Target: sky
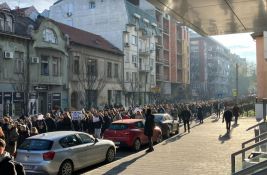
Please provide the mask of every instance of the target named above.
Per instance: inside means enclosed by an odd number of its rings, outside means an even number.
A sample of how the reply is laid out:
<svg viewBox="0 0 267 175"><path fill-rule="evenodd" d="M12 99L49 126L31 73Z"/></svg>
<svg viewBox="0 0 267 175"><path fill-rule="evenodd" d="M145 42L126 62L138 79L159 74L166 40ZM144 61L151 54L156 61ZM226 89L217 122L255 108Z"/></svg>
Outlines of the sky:
<svg viewBox="0 0 267 175"><path fill-rule="evenodd" d="M251 62L256 63L256 44L253 40L249 33L245 33L243 34L235 34L227 35L213 36L213 38L222 44L226 47L230 49L231 52L236 54L240 56L242 58L246 58L248 62ZM45 9L49 9L49 8L52 4L58 0L0 0L0 3L7 2L8 4L12 9L18 6L22 8L34 5L36 9L40 12L41 12Z"/></svg>

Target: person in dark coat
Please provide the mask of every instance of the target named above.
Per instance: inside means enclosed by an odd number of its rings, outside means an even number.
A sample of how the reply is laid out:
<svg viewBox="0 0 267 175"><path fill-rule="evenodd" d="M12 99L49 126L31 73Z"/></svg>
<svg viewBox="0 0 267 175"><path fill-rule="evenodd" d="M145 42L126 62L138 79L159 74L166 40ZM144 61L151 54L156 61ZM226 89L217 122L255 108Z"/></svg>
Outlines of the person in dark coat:
<svg viewBox="0 0 267 175"><path fill-rule="evenodd" d="M152 115L151 110L149 107L146 111L146 113L145 117L146 117L144 130L144 134L148 137L149 145L149 149L146 151L149 152L154 151L153 144L153 139L152 141L154 126L155 128L154 115Z"/></svg>
<svg viewBox="0 0 267 175"><path fill-rule="evenodd" d="M236 105L234 106L232 112L233 110L233 115L235 118L235 123L237 126L239 114L239 107Z"/></svg>
<svg viewBox="0 0 267 175"><path fill-rule="evenodd" d="M197 111L197 116L200 122L200 124L203 124L203 116L202 107L200 106L198 106Z"/></svg>
<svg viewBox="0 0 267 175"><path fill-rule="evenodd" d="M28 130L26 125L21 125L18 131L19 134L17 146L19 147L25 140L26 138L30 137L30 135L29 130Z"/></svg>
<svg viewBox="0 0 267 175"><path fill-rule="evenodd" d="M57 130L57 126L55 120L52 118L50 113L47 113L45 117L45 121L47 128L47 132L52 132Z"/></svg>
<svg viewBox="0 0 267 175"><path fill-rule="evenodd" d="M186 132L186 125L189 133L190 131L190 122L191 112L190 112L188 107L186 107L182 110L181 115L184 125L184 132Z"/></svg>
<svg viewBox="0 0 267 175"><path fill-rule="evenodd" d="M232 112L228 109L224 112L223 117L222 123L223 121L224 123L224 119L226 122L226 127L227 133L230 133L231 121L233 116Z"/></svg>
<svg viewBox="0 0 267 175"><path fill-rule="evenodd" d="M73 131L74 129L73 122L72 124L71 118L69 112L67 112L63 114L63 119L61 125L62 123L62 130L65 131Z"/></svg>
<svg viewBox="0 0 267 175"><path fill-rule="evenodd" d="M12 159L9 153L5 151L6 144L4 140L2 139L0 139L0 170L1 174L6 175L17 175L16 168L15 170L15 166L11 161Z"/></svg>

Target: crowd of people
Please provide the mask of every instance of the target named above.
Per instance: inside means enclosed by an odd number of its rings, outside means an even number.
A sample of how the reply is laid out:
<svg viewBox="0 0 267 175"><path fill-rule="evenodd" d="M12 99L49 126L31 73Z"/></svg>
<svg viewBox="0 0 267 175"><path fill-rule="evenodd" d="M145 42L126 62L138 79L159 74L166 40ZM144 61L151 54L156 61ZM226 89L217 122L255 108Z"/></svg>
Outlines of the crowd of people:
<svg viewBox="0 0 267 175"><path fill-rule="evenodd" d="M190 132L190 121L194 119L198 119L200 123L203 123L203 119L213 113L217 113L220 117L220 114L224 108L225 104L229 105L232 102L214 101L201 101L201 102L166 104L152 104L143 106L131 107L127 109L123 107L111 108L106 108L102 110L93 109L87 110L82 110L84 117L80 120L73 120L70 111L62 111L59 109L55 109L44 115L40 114L31 116L22 115L19 119L14 119L10 116L6 116L0 119L0 138L6 141L6 150L12 155L16 152L16 148L23 143L24 140L28 137L43 133L55 131L69 131L71 130L82 131L93 135L97 138L101 138L103 133L110 125L114 121L122 119L139 118L145 118L145 113L147 108L151 109L152 114L157 113L168 113L172 115L174 119L176 119L184 123L184 130ZM242 105L240 104L240 110Z"/></svg>

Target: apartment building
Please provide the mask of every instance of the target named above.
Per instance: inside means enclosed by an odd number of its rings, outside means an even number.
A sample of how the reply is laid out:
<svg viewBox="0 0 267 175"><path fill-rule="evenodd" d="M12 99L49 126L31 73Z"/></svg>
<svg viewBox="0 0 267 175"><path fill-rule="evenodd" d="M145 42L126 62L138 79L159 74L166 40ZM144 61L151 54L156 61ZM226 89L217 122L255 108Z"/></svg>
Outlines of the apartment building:
<svg viewBox="0 0 267 175"><path fill-rule="evenodd" d="M123 75L123 87L124 105L128 106L132 105L150 103L154 100L152 93L152 89L156 86L156 44L157 28L155 16L147 13L131 2L119 0L108 1L98 0L89 1L85 0L76 1L72 0L61 0L54 3L54 5L50 7L50 13L49 11L50 18L63 23L80 29L101 35L118 48L122 50L124 54L124 71L118 73Z"/></svg>

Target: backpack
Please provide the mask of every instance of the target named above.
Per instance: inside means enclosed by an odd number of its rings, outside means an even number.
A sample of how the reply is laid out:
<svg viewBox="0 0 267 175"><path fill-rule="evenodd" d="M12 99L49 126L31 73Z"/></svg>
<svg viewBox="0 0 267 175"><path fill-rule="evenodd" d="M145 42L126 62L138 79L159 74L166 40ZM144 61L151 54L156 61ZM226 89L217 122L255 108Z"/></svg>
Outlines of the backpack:
<svg viewBox="0 0 267 175"><path fill-rule="evenodd" d="M17 172L17 175L26 175L24 168L22 164L16 161L12 160L9 161L14 164L16 172Z"/></svg>

